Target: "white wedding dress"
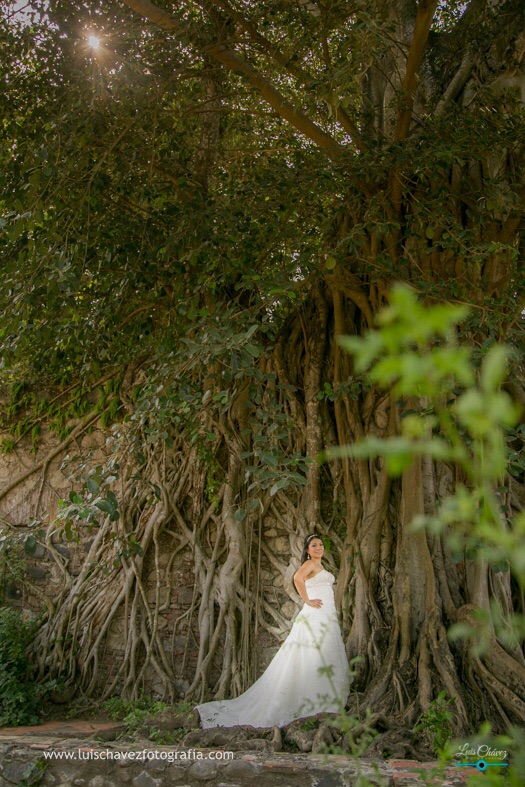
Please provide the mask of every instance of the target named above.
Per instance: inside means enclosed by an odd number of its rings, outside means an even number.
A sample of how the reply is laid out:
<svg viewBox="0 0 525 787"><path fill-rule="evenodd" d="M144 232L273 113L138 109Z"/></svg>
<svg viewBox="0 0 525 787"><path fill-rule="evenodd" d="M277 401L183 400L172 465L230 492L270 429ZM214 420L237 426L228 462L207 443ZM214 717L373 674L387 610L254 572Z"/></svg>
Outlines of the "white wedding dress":
<svg viewBox="0 0 525 787"><path fill-rule="evenodd" d="M213 701L197 706L203 728L223 726L250 725L254 727L284 726L296 719L322 712L338 712L344 707L349 689L349 668L336 613L333 590L334 576L324 568L313 577L304 581L309 599L321 599L324 603L319 609L305 604L295 620L289 635L261 677L243 694L233 700Z"/></svg>

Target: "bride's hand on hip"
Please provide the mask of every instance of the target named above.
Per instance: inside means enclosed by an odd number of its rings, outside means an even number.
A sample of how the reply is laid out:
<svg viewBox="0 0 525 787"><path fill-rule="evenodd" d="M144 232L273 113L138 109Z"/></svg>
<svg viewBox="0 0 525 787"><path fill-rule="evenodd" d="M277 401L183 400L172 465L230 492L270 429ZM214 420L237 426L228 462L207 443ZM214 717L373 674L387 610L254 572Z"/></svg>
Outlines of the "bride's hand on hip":
<svg viewBox="0 0 525 787"><path fill-rule="evenodd" d="M323 601L319 599L311 599L305 602L308 606L310 606L315 608L319 608L323 606Z"/></svg>

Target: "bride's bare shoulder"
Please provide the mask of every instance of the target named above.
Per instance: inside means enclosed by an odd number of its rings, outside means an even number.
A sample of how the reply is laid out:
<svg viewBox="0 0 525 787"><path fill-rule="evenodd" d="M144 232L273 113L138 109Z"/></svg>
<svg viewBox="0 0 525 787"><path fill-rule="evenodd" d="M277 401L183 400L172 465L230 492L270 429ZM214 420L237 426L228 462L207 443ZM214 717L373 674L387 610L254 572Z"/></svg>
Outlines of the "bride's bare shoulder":
<svg viewBox="0 0 525 787"><path fill-rule="evenodd" d="M304 581L315 574L314 573L310 564L309 566L309 562L304 562L300 567L295 573L293 579L298 579Z"/></svg>

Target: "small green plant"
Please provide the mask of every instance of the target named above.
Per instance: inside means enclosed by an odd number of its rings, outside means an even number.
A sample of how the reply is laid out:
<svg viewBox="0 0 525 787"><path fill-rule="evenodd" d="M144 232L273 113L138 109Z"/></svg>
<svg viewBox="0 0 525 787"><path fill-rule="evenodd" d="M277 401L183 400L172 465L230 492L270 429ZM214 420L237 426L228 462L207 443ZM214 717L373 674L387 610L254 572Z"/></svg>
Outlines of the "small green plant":
<svg viewBox="0 0 525 787"><path fill-rule="evenodd" d="M303 731L311 731L316 729L317 725L317 719L314 717L310 717L312 718L308 718L297 728Z"/></svg>
<svg viewBox="0 0 525 787"><path fill-rule="evenodd" d="M374 725L374 720L371 710L367 708L364 718L343 709L334 722L334 726L341 736L341 745L332 745L323 747L325 754L345 755L355 760L357 768L356 778L353 784L357 787L386 787L386 783L379 772L379 768L376 763L368 763L374 772L371 779L362 772L361 758L365 756L366 751L379 734ZM351 663L351 671L359 659L354 659Z"/></svg>
<svg viewBox="0 0 525 787"><path fill-rule="evenodd" d="M0 726L14 726L39 723L38 709L45 694L56 686L54 681L36 685L32 678L33 669L25 650L35 634L34 625L25 623L16 610L4 606L0 611Z"/></svg>
<svg viewBox="0 0 525 787"><path fill-rule="evenodd" d="M0 452L3 454L11 454L14 450L14 440L10 438L3 438L0 442Z"/></svg>
<svg viewBox="0 0 525 787"><path fill-rule="evenodd" d="M173 746L178 745L190 730L187 728L182 728L171 731L172 732L158 730L154 728L149 731L148 739L160 745L169 746Z"/></svg>
<svg viewBox="0 0 525 787"><path fill-rule="evenodd" d="M114 697L105 701L104 708L112 720L119 721L123 721L126 727L126 733L133 736L139 729L143 727L146 719L149 715L160 713L167 709L167 705L163 702L158 701L147 697L142 696L136 701L122 699L119 697Z"/></svg>
<svg viewBox="0 0 525 787"><path fill-rule="evenodd" d="M370 708L367 708L364 720L358 716L344 712L336 720L337 727L343 738L344 744L344 750L348 750L351 757L359 758L363 756L366 751L378 734L372 723L372 714ZM334 753L337 753L334 748Z"/></svg>
<svg viewBox="0 0 525 787"><path fill-rule="evenodd" d="M446 691L442 690L439 694L430 704L418 723L413 729L413 733L420 733L425 743L429 744L433 752L437 754L444 749L447 743L452 738L452 725L453 713L450 708L453 703L453 699L446 696Z"/></svg>
<svg viewBox="0 0 525 787"><path fill-rule="evenodd" d="M30 761L23 772L22 777L17 783L15 787L28 787L36 785L41 785L46 772L49 766L50 762L39 757L36 761Z"/></svg>
<svg viewBox="0 0 525 787"><path fill-rule="evenodd" d="M98 700L88 698L81 696L76 696L71 702L64 706L64 710L63 715L64 719L94 719L98 720L100 717L100 705Z"/></svg>
<svg viewBox="0 0 525 787"><path fill-rule="evenodd" d="M25 558L28 553L18 538L11 535L9 531L0 527L0 596L3 596L6 586L11 582L21 581L27 569L27 562Z"/></svg>
<svg viewBox="0 0 525 787"><path fill-rule="evenodd" d="M194 710L195 704L191 702L183 700L179 702L173 707L173 711L177 713L189 713Z"/></svg>

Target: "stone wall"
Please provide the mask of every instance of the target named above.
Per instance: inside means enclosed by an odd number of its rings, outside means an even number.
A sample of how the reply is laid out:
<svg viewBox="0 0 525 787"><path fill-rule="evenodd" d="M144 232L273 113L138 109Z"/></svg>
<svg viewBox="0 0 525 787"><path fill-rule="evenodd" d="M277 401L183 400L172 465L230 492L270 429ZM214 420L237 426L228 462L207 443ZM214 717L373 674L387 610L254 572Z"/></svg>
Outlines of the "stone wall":
<svg viewBox="0 0 525 787"><path fill-rule="evenodd" d="M104 463L106 435L98 430L82 436L69 450L69 461L64 462L64 455L57 456L49 465L42 465L43 460L59 441L53 433L46 435L42 446L36 454L23 447L16 447L15 452L0 457L0 491L35 467L39 468L0 500L0 530L4 534L13 533L23 542L27 536L36 534L55 520L59 501L66 498L75 486L74 476L75 456L89 456L93 466ZM158 628L162 633L162 640L178 682L177 691L182 695L193 679L198 651L198 633L193 615L193 631L189 631L187 613L194 597L193 559L190 549L182 550L172 562L169 578L166 574L174 539L163 533L160 540L161 596ZM5 589L4 601L18 609L26 620L37 620L46 606L46 599L53 601L62 590L64 578L60 565L73 577L78 575L88 552L93 534L88 534L78 542L66 540L61 526L58 522L48 545L40 538L33 556L22 554L24 566L22 577L8 579ZM289 537L273 518L267 517L264 524L265 545L289 567L283 577L263 558L258 592L290 623L299 607L292 599L295 593L292 580L298 561L289 562ZM122 616L112 622L105 644L100 669L100 690L113 677L122 661L124 649L123 640L125 624ZM290 628L285 626L279 638L258 626L254 647L257 657L256 672L262 674ZM143 574L147 597L153 609L155 603L156 569L152 554L146 554ZM153 692L161 692L153 672L147 679L146 689ZM218 678L222 655L219 650L212 679ZM183 656L186 664L181 670Z"/></svg>
<svg viewBox="0 0 525 787"><path fill-rule="evenodd" d="M350 787L363 783L371 786L423 787L426 782L416 777L426 766L415 762L402 762L403 772L396 773L396 763L373 762L332 755L285 754L272 752L204 750L176 750L172 747L130 746L119 744L103 745L94 741L70 742L35 739L0 740L0 787L15 787L19 785L40 785L44 787L110 787L170 787L175 784L181 787L255 787ZM447 784L461 786L468 776L457 772L473 769L449 769L443 774ZM407 778L393 778L399 775Z"/></svg>

